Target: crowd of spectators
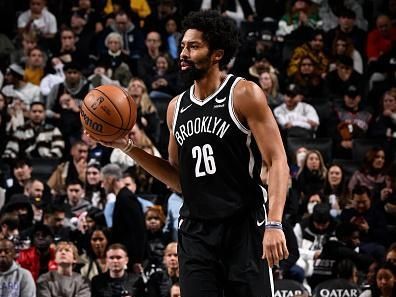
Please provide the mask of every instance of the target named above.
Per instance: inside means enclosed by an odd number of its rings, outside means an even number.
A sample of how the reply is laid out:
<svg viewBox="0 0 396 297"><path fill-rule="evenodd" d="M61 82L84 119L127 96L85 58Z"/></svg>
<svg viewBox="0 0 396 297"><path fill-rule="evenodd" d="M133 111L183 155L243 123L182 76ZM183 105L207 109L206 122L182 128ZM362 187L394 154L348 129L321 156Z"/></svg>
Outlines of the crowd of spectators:
<svg viewBox="0 0 396 297"><path fill-rule="evenodd" d="M178 71L178 54L183 16L194 10L215 9L236 22L240 30L240 46L236 56L223 71L244 77L255 82L262 88L281 131L290 166L290 179L284 222L290 257L274 269L276 296L396 296L396 0L231 0L225 1L203 0L99 0L21 0L1 2L0 61L0 296L82 296L179 297L177 246L178 213L184 197L157 181L121 151L102 146L83 135L79 114L81 101L90 89L103 84L117 85L126 89L138 106L137 123L129 133L135 144L155 156L167 157L168 130L165 118L167 103L186 87ZM268 181L264 163L261 177L264 185Z"/></svg>

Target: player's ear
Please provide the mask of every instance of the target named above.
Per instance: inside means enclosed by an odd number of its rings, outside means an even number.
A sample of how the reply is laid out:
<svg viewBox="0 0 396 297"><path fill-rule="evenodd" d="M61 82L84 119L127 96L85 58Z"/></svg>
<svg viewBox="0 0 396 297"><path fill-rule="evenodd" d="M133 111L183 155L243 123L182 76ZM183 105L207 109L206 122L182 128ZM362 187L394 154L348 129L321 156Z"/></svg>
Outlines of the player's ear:
<svg viewBox="0 0 396 297"><path fill-rule="evenodd" d="M214 61L218 63L223 57L224 55L224 50L222 49L217 49L219 50L215 50L214 53Z"/></svg>

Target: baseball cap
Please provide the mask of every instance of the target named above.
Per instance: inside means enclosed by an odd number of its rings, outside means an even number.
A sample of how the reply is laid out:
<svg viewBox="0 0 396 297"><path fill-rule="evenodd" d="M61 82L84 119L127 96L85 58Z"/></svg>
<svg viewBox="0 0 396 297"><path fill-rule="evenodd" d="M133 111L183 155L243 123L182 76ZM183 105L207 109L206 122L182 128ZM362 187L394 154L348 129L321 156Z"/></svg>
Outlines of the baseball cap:
<svg viewBox="0 0 396 297"><path fill-rule="evenodd" d="M316 204L313 209L312 218L313 221L319 223L325 223L330 221L331 220L330 209L329 205L325 203L318 203L320 204Z"/></svg>
<svg viewBox="0 0 396 297"><path fill-rule="evenodd" d="M8 66L7 71L18 76L23 77L24 77L24 69L18 64L14 63Z"/></svg>
<svg viewBox="0 0 396 297"><path fill-rule="evenodd" d="M284 92L287 95L293 97L297 95L302 94L300 87L297 84L291 83L286 88Z"/></svg>
<svg viewBox="0 0 396 297"><path fill-rule="evenodd" d="M340 64L347 65L345 66L353 67L353 60L350 56L344 55L339 55L337 58L337 62Z"/></svg>
<svg viewBox="0 0 396 297"><path fill-rule="evenodd" d="M347 95L349 97L354 98L359 95L359 93L358 88L354 85L349 85L347 89L345 91L345 95Z"/></svg>
<svg viewBox="0 0 396 297"><path fill-rule="evenodd" d="M63 69L64 72L67 72L69 70L76 70L80 72L81 70L81 66L75 61L70 61L72 62L65 63Z"/></svg>

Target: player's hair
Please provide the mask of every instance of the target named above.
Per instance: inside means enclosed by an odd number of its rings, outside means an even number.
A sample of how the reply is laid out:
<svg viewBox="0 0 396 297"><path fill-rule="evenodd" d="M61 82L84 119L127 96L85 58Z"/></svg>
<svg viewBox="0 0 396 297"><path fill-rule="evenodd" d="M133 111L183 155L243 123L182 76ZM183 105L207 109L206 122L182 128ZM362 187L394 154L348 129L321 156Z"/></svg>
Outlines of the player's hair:
<svg viewBox="0 0 396 297"><path fill-rule="evenodd" d="M229 62L234 55L239 45L238 36L238 31L236 26L232 20L226 17L220 15L217 11L209 10L191 12L184 20L182 25L183 31L183 35L189 29L195 29L202 32L204 40L208 43L209 49L210 51L222 49L224 52L223 58L219 62L220 69L223 69Z"/></svg>

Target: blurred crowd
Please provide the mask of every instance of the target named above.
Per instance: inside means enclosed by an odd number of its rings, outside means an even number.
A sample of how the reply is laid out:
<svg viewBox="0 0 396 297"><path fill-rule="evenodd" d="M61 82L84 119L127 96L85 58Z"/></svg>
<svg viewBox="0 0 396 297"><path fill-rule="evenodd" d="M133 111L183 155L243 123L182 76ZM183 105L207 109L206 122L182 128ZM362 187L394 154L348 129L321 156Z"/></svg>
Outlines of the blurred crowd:
<svg viewBox="0 0 396 297"><path fill-rule="evenodd" d="M0 154L0 296L94 296L179 297L181 292L178 283L177 232L182 195L160 183L120 150L102 146L83 135L79 112L81 101L90 89L103 84L113 84L125 88L138 105L138 120L129 135L136 145L154 155L166 158L169 132L166 122L166 110L168 102L187 87L178 73L178 59L183 17L193 10L214 9L234 20L240 29L240 46L235 58L222 70L256 82L262 89L281 131L290 167L289 189L284 216L284 228L291 257L273 269L275 280L275 296L376 296L389 297L396 295L396 0L132 0L16 0L0 2ZM262 177L264 186L267 182L266 163L262 165Z"/></svg>

